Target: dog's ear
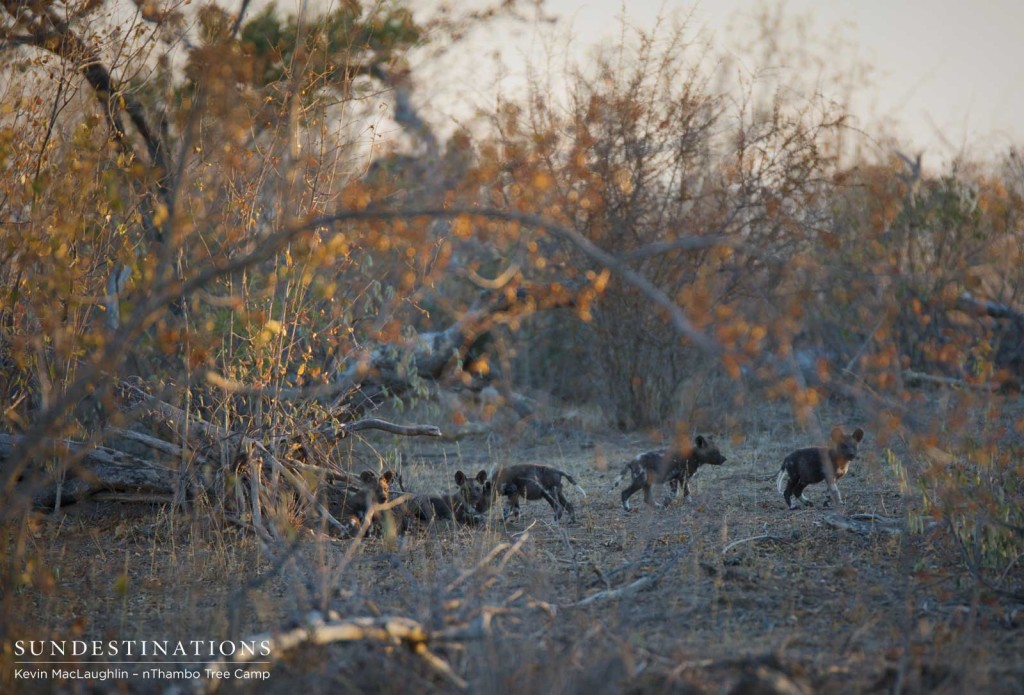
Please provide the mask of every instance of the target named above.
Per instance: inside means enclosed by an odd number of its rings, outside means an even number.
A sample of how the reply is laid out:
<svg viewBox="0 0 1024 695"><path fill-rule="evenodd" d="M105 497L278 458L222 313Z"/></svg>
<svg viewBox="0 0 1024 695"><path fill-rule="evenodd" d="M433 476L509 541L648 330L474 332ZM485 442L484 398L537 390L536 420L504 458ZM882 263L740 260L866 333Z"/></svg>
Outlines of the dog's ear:
<svg viewBox="0 0 1024 695"><path fill-rule="evenodd" d="M708 444L707 440L701 435L697 435L695 439L695 443L696 447L700 449L707 448Z"/></svg>
<svg viewBox="0 0 1024 695"><path fill-rule="evenodd" d="M861 428L857 428L853 433L853 438L858 442L862 441L864 436L864 432Z"/></svg>
<svg viewBox="0 0 1024 695"><path fill-rule="evenodd" d="M486 483L487 477L487 472L484 470L480 470L476 476L476 480L482 484Z"/></svg>
<svg viewBox="0 0 1024 695"><path fill-rule="evenodd" d="M843 429L839 426L835 426L831 432L831 438L833 441L838 443L844 436Z"/></svg>
<svg viewBox="0 0 1024 695"><path fill-rule="evenodd" d="M381 476L381 480L389 484L391 483L395 476L394 471L390 470L385 471L383 475Z"/></svg>
<svg viewBox="0 0 1024 695"><path fill-rule="evenodd" d="M455 474L455 481L457 485L462 486L466 481L466 475L459 469Z"/></svg>
<svg viewBox="0 0 1024 695"><path fill-rule="evenodd" d="M359 477L362 482L366 483L374 483L378 480L377 475L372 471L366 470L361 472Z"/></svg>

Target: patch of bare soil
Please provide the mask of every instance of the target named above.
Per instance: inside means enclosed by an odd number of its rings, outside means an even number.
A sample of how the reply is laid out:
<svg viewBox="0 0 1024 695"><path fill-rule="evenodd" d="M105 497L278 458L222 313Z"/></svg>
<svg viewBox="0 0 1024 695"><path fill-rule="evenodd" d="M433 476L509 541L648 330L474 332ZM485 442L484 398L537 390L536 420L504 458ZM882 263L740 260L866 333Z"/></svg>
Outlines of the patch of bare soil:
<svg viewBox="0 0 1024 695"><path fill-rule="evenodd" d="M780 462L792 449L817 443L809 434L776 426L734 441L715 431L728 463L698 470L692 496L660 509L645 507L638 493L633 514L622 510L614 480L625 461L654 444L640 435L593 434L569 427L533 427L511 437L433 444L403 442L403 480L415 491L444 491L458 468L468 473L526 461L554 465L574 475L588 494L567 490L580 518L576 524L556 523L546 502L526 502L522 519L505 524L497 508L480 528L436 527L394 539L336 540L301 531L282 562L269 563L250 536L206 522L190 521L139 505L76 505L59 518L41 517L31 543L40 565L17 598L20 620L14 633L20 639L227 640L298 627L312 609L336 621L359 617L404 616L438 632L488 616L489 634L431 646L431 653L450 664L454 680L402 645L369 640L306 646L275 656L266 681L234 678L220 682L221 692L456 692L461 679L470 692L951 692L1024 693L1024 628L1020 604L977 589L942 526L923 532L859 534L824 524L824 484L808 489L817 506L789 512L774 486ZM900 517L907 503L870 430L850 474L840 482L847 512ZM179 681L135 679L92 683L99 690L163 691ZM76 690L82 683L17 680L13 686L25 691Z"/></svg>

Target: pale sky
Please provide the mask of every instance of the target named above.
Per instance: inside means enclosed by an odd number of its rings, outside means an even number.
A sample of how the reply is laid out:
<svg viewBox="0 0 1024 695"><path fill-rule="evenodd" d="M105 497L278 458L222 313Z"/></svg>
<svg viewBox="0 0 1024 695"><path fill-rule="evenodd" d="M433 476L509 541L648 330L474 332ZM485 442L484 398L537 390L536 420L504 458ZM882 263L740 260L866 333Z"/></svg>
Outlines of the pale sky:
<svg viewBox="0 0 1024 695"><path fill-rule="evenodd" d="M787 16L811 16L811 37L832 50L831 37L838 33L843 42L834 50L839 65L852 60L852 44L860 58L873 65L872 88L860 94L852 106L854 113L869 130L878 122L887 122L907 151L924 151L926 165L949 161L966 145L968 155L982 157L1005 152L1011 145L1024 146L1024 0L785 0ZM692 22L710 32L715 49L737 56L743 52L735 27L751 26L751 19L763 0L544 0L545 14L559 16L560 24L539 29L521 24L504 24L483 28L440 59L428 59L417 65L423 88L418 98L427 116L446 133L476 106L492 108L497 90L513 93L524 85L527 60L536 68L562 70L566 60L584 61L593 45L618 40L618 18L625 12L628 23L649 29L659 15L693 12ZM497 0L408 0L417 12L446 3L463 8L497 4ZM274 0L285 12L334 6L339 0ZM506 64L503 79L496 80L496 55ZM269 0L255 0L250 15ZM571 28L572 41L565 39Z"/></svg>
<svg viewBox="0 0 1024 695"><path fill-rule="evenodd" d="M873 68L873 89L854 104L854 110L866 125L881 118L892 123L908 150L924 150L926 160L936 164L954 156L966 142L969 153L978 156L1005 151L1012 145L1024 145L1024 0L801 0L789 0L784 4L788 15L811 15L812 34L827 45L827 37L837 30ZM618 38L618 18L625 8L628 23L648 29L659 14L695 10L693 19L711 33L714 47L730 52L737 50L734 27L749 19L760 4L757 0L705 0L699 3L655 0L545 0L546 13L560 16L574 36L567 52L572 59L583 60L589 46ZM494 81L488 55L499 49L510 66L504 82L509 90L521 79L526 56L535 64L545 61L544 52L564 50L568 42L546 43L539 38L552 32L516 27L508 31L485 31L483 52L458 62L451 77L462 86L458 96L480 104L490 102ZM555 63L563 58L553 54L548 58Z"/></svg>

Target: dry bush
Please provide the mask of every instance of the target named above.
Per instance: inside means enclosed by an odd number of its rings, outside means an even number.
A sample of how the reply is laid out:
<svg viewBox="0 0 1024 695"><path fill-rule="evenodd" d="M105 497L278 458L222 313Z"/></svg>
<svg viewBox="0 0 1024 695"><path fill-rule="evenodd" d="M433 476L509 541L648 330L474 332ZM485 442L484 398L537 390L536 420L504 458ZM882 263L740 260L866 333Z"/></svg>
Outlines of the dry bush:
<svg viewBox="0 0 1024 695"><path fill-rule="evenodd" d="M739 87L739 97L717 85L715 57L685 23L673 29L630 35L625 43L597 55L595 67L569 74L569 109L562 111L552 94L536 89L526 107L507 105L495 119L500 138L494 146L506 162L496 181L503 199L514 205L532 204L564 220L598 248L609 250L684 311L697 330L706 330L730 350L721 370L733 376L764 348L786 348L794 332L782 280L794 255L808 250L821 231L835 158L835 140L845 118L838 106L818 97L802 98L780 88L766 96L756 79ZM599 385L584 392L599 398L613 424L625 429L659 424L679 414L679 392L685 381L719 371L714 358L706 363L665 319L664 312L645 291L614 273L609 281L601 277L604 265L564 240L546 238L535 241L546 261L539 267L561 277L599 279L602 289L600 301L577 312L590 326L571 330L587 338L584 348L551 355L556 371L601 374ZM570 346L574 339L566 334L557 342ZM732 240L715 249L715 239Z"/></svg>

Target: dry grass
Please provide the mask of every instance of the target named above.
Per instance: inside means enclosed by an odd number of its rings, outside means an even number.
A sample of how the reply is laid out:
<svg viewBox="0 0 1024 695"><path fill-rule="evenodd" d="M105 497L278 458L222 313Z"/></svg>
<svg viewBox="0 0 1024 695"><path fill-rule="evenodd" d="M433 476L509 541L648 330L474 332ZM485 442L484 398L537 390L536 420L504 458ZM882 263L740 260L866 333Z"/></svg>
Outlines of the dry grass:
<svg viewBox="0 0 1024 695"><path fill-rule="evenodd" d="M691 500L662 509L623 513L613 483L623 462L653 443L640 435L598 434L568 427L534 426L511 438L441 443L403 442L403 478L418 491L443 491L458 468L468 472L521 462L543 462L570 471L589 493L585 499L570 489L580 519L576 525L556 525L545 502L525 503L523 520L506 526L496 511L484 529L439 528L391 540L370 537L353 549L349 541L323 540L301 533L286 562L275 566L262 557L252 539L239 532L127 505L77 505L59 519L41 517L31 543L54 583L23 590L19 634L22 638L143 639L228 639L293 625L311 608L343 617L401 614L438 629L497 606L492 637L440 651L475 692L620 692L627 691L728 692L753 673L778 673L807 692L911 692L1024 692L1024 631L1017 605L976 589L946 533L861 536L822 525L820 508L786 511L773 483L781 457L796 447L815 443L810 434L779 421L738 441L716 431L728 464L698 471ZM368 644L307 647L279 659L261 692L364 690L392 692L448 691L454 688L405 649ZM883 450L869 429L860 461L841 485L848 511L900 515L907 504L884 461ZM643 590L583 606L572 605L601 591L618 589L661 570L661 580ZM489 552L528 529L529 537L498 573ZM168 683L131 683L132 688L163 689ZM810 491L812 500L824 497L823 485ZM250 687L235 681L227 690ZM853 421L837 412L835 422Z"/></svg>

